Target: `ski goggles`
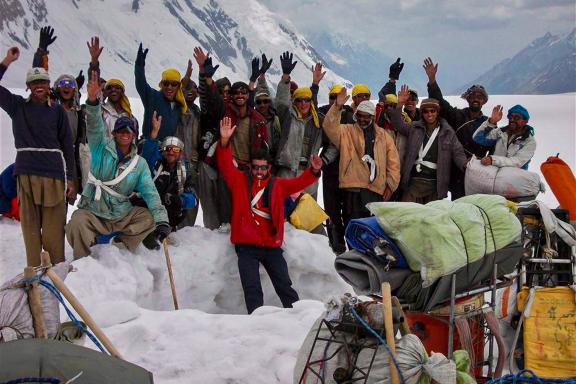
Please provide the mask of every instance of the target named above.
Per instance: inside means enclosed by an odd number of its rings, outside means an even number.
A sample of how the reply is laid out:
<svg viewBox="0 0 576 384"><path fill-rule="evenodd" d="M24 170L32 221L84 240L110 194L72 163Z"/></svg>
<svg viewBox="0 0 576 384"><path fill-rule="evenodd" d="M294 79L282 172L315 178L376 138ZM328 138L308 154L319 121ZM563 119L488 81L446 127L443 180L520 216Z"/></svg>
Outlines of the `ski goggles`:
<svg viewBox="0 0 576 384"><path fill-rule="evenodd" d="M75 88L75 82L72 80L60 80L58 83L58 87L61 88L65 87L67 86L71 88Z"/></svg>
<svg viewBox="0 0 576 384"><path fill-rule="evenodd" d="M177 154L181 152L182 150L181 148L173 146L166 146L162 148L163 153L164 152L171 152Z"/></svg>

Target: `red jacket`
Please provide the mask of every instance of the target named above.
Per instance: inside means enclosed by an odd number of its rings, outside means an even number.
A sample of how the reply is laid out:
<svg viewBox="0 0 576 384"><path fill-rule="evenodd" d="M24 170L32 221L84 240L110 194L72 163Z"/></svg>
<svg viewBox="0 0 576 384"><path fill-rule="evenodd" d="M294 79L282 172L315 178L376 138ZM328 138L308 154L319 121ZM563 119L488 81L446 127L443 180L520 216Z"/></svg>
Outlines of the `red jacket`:
<svg viewBox="0 0 576 384"><path fill-rule="evenodd" d="M290 195L304 189L318 179L320 175L314 176L309 168L298 177L289 179L275 178L270 195L271 231L263 231L251 209L250 202L252 198L248 192L248 177L233 165L231 146L223 147L218 143L216 156L218 168L231 191L232 203L231 234L231 242L235 244L247 244L275 248L281 247L283 242L284 210L284 199ZM269 182L269 177L265 182Z"/></svg>

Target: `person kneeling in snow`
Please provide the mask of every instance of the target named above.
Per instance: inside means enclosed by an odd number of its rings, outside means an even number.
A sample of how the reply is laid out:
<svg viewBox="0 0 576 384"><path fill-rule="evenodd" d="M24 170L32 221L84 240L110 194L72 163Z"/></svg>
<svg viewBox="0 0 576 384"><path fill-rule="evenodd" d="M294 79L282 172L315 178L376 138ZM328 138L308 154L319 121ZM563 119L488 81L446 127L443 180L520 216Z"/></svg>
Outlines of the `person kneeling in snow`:
<svg viewBox="0 0 576 384"><path fill-rule="evenodd" d="M481 164L486 165L493 165L497 167L517 167L526 170L536 150L536 142L534 138L534 129L528 123L530 117L528 112L522 105L516 105L508 110L507 116L509 121L508 126L497 129L497 123L503 118L503 108L500 104L494 107L490 118L483 123L475 132L473 136L474 141L481 145L490 146L495 145L494 154L481 159Z"/></svg>
<svg viewBox="0 0 576 384"><path fill-rule="evenodd" d="M263 305L263 296L259 272L259 263L263 264L284 307L292 307L293 303L299 300L297 292L293 289L281 246L283 241L284 227L284 200L290 195L305 188L318 180L323 161L316 155L312 155L309 168L296 178L285 179L272 177L270 171L271 166L269 156L265 150L257 151L251 160L251 172L246 174L235 167L232 160L232 150L229 142L237 126L232 126L230 118L225 117L220 124L221 143L217 147L216 156L218 167L232 193L231 242L235 244L241 281L248 313Z"/></svg>
<svg viewBox="0 0 576 384"><path fill-rule="evenodd" d="M145 139L142 150L142 156L147 162L151 172L153 180L162 202L167 211L170 225L174 232L185 216L184 210L194 208L197 204L197 198L192 185L192 177L189 160L182 157L184 149L184 142L175 136L168 136L162 141L160 147L157 138L163 118L154 112L152 118L152 127L149 139ZM143 245L150 249L160 249L155 234L151 233L143 241ZM145 201L139 196L132 201L134 205L146 207Z"/></svg>
<svg viewBox="0 0 576 384"><path fill-rule="evenodd" d="M66 227L67 239L72 247L75 259L89 255L91 246L95 244L101 235L113 237L124 243L129 250L134 251L142 240L154 230L154 223L156 223L155 233L159 241L163 241L171 231L166 210L161 202L148 168L146 161L137 155L134 142L135 134L135 126L130 118L122 117L117 120L113 132L113 138L106 138L99 100L100 88L97 74L92 72L88 85L88 99L86 104L87 126L87 137L91 153L92 163L88 181L78 205L79 209L75 211ZM133 207L128 198L137 189L149 208Z"/></svg>

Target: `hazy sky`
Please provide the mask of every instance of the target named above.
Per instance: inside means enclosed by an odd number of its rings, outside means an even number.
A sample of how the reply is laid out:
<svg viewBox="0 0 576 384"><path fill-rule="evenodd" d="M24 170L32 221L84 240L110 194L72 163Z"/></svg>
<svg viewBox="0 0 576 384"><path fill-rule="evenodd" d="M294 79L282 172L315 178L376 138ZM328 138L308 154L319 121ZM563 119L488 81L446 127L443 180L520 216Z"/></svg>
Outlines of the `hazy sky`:
<svg viewBox="0 0 576 384"><path fill-rule="evenodd" d="M555 34L570 32L576 25L576 0L487 0L483 1L437 0L402 0L398 1L380 0L296 0L292 1L278 0L260 0L273 11L289 18L298 29L306 34L331 29L348 37L369 43L372 47L394 57L400 56L407 61L420 64L427 55L440 62L440 72L443 64L450 66L450 61L460 66L462 77L466 80L481 74L500 61L512 56L532 41L548 32Z"/></svg>

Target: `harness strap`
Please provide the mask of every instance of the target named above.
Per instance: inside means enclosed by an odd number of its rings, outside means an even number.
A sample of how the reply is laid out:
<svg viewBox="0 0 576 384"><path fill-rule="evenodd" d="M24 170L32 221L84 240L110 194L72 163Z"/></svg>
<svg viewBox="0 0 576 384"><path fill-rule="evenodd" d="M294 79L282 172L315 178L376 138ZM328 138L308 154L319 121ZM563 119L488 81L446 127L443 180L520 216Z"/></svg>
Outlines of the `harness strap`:
<svg viewBox="0 0 576 384"><path fill-rule="evenodd" d="M129 164L118 176L111 180L107 181L102 181L98 179L93 175L91 171L88 175L88 179L87 184L92 184L96 187L94 198L94 200L99 201L103 190L111 195L115 197L124 199L128 199L128 196L123 195L119 193L110 187L118 184L135 168L137 164L139 159L139 155L135 155Z"/></svg>
<svg viewBox="0 0 576 384"><path fill-rule="evenodd" d="M428 168L433 169L437 169L437 164L432 162L422 160L426 156L437 137L439 131L439 127L436 127L433 132L425 146L421 144L418 155L418 159L416 161L416 170L419 174L422 170L422 165Z"/></svg>
<svg viewBox="0 0 576 384"><path fill-rule="evenodd" d="M271 215L257 208L256 207L257 202L261 199L263 195L266 188L267 187L263 188L255 194L251 201L251 210L256 214L266 219L270 219Z"/></svg>

